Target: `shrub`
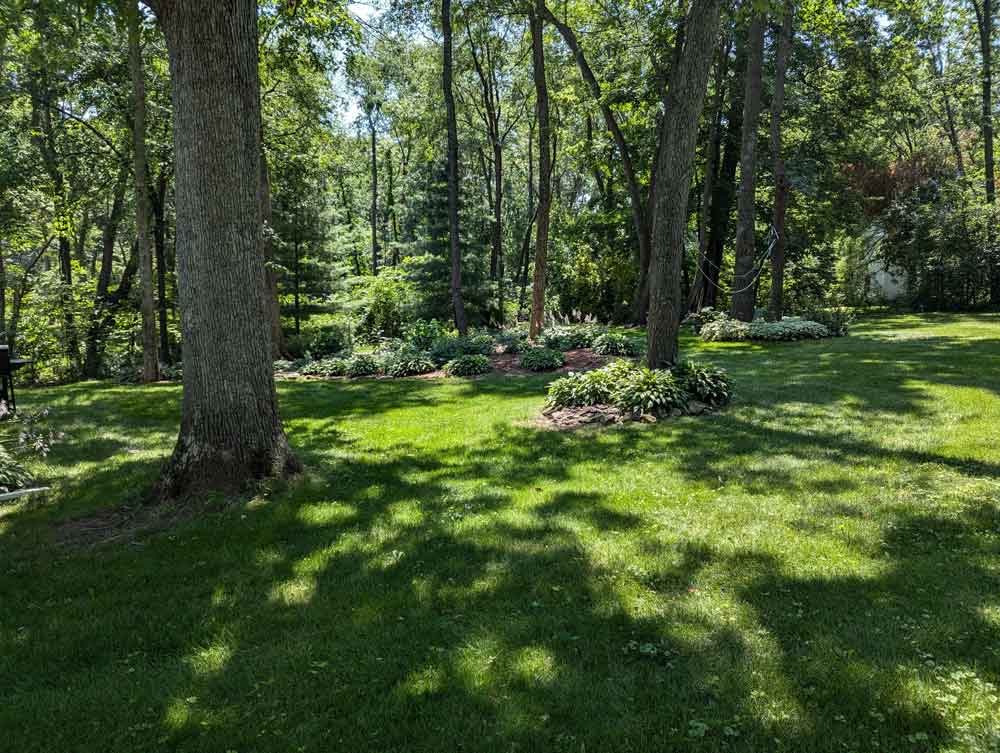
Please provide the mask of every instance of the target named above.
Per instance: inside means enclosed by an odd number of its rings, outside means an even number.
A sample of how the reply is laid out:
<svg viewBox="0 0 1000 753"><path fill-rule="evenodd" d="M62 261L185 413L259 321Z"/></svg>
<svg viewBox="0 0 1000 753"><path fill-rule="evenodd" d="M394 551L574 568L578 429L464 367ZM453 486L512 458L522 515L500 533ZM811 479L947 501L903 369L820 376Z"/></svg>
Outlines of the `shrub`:
<svg viewBox="0 0 1000 753"><path fill-rule="evenodd" d="M521 357L520 362L521 367L533 371L546 371L556 369L561 367L565 364L565 359L561 351L545 348L530 348L525 351Z"/></svg>
<svg viewBox="0 0 1000 753"><path fill-rule="evenodd" d="M367 376L376 374L379 370L379 364L376 358L369 354L356 354L346 362L345 372L346 376L353 378Z"/></svg>
<svg viewBox="0 0 1000 753"><path fill-rule="evenodd" d="M830 332L823 325L815 322L801 319L786 318L779 322L773 322L755 321L748 325L748 336L750 340L769 341L787 341L803 339L816 339L830 337Z"/></svg>
<svg viewBox="0 0 1000 753"><path fill-rule="evenodd" d="M351 349L351 342L350 333L346 327L329 324L304 331L302 347L313 358L322 358L332 356Z"/></svg>
<svg viewBox="0 0 1000 753"><path fill-rule="evenodd" d="M325 359L314 360L304 363L299 369L300 373L307 376L315 376L324 377L343 376L347 373L348 363L348 359L338 358L327 358Z"/></svg>
<svg viewBox="0 0 1000 753"><path fill-rule="evenodd" d="M515 330L502 330L494 337L495 343L501 347L503 353L514 354L521 353L528 348L528 340L526 334Z"/></svg>
<svg viewBox="0 0 1000 753"><path fill-rule="evenodd" d="M450 376L470 376L488 373L492 368L487 356L480 354L466 354L458 357L446 363L444 367L444 372Z"/></svg>
<svg viewBox="0 0 1000 753"><path fill-rule="evenodd" d="M688 396L679 380L669 371L644 368L638 368L625 372L624 378L616 385L613 396L614 403L622 412L636 414L661 412L685 407L688 401Z"/></svg>
<svg viewBox="0 0 1000 753"><path fill-rule="evenodd" d="M579 407L612 403L615 384L618 378L610 366L602 369L586 372L572 372L567 376L551 382L548 388L548 406L554 408Z"/></svg>
<svg viewBox="0 0 1000 753"><path fill-rule="evenodd" d="M436 365L426 353L404 350L386 358L383 362L382 369L385 374L392 377L404 377L428 373L435 370Z"/></svg>
<svg viewBox="0 0 1000 753"><path fill-rule="evenodd" d="M591 347L595 339L603 333L604 329L594 324L575 324L548 328L542 333L541 342L545 348L563 351Z"/></svg>
<svg viewBox="0 0 1000 753"><path fill-rule="evenodd" d="M706 307L699 311L690 313L682 322L683 325L690 326L696 335L700 333L702 327L708 323L727 318L726 312L718 311L710 307Z"/></svg>
<svg viewBox="0 0 1000 753"><path fill-rule="evenodd" d="M494 342L493 337L483 334L470 337L452 336L441 337L434 341L429 350L430 357L438 364L444 364L465 355L488 355L494 351Z"/></svg>
<svg viewBox="0 0 1000 753"><path fill-rule="evenodd" d="M402 270L390 267L381 270L378 275L366 277L360 287L354 294L362 300L360 317L356 329L358 337L367 342L375 342L382 338L400 338L403 334L403 326L413 295L412 284L405 276Z"/></svg>
<svg viewBox="0 0 1000 753"><path fill-rule="evenodd" d="M708 342L737 342L749 339L750 324L729 318L724 315L706 323L701 328L699 333L702 340Z"/></svg>
<svg viewBox="0 0 1000 753"><path fill-rule="evenodd" d="M729 402L732 395L732 383L725 371L716 367L690 362L681 362L671 370L680 381L684 389L691 397L716 408Z"/></svg>
<svg viewBox="0 0 1000 753"><path fill-rule="evenodd" d="M29 486L33 481L33 477L21 463L10 453L6 447L0 444L0 493L9 493Z"/></svg>
<svg viewBox="0 0 1000 753"><path fill-rule="evenodd" d="M426 320L421 319L413 322L404 329L404 339L418 349L422 351L429 350L434 342L440 338L449 336L451 330L436 319Z"/></svg>
<svg viewBox="0 0 1000 753"><path fill-rule="evenodd" d="M618 333L604 333L595 338L593 342L593 350L597 353L603 355L630 356L635 356L639 354L640 350L634 340L626 335Z"/></svg>
<svg viewBox="0 0 1000 753"><path fill-rule="evenodd" d="M826 327L831 337L841 337L849 334L849 328L853 325L855 318L854 312L845 307L816 308L806 313L803 319L818 323Z"/></svg>

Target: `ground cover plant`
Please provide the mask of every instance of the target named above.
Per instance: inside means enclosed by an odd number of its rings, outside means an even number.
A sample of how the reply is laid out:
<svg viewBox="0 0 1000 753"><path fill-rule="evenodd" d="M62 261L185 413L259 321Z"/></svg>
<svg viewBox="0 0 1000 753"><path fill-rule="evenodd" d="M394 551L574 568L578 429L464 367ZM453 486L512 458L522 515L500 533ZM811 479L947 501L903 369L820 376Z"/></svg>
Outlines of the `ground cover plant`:
<svg viewBox="0 0 1000 753"><path fill-rule="evenodd" d="M739 390L733 403L721 413L583 435L533 429L550 377L278 383L288 434L308 468L304 479L260 488L245 500L208 499L161 531L133 537L127 529L175 438L180 387L91 383L22 391L23 406L47 405L67 438L28 468L54 489L46 501L0 506L0 747L14 751L418 750L687 751L991 751L997 746L1000 657L1000 467L995 428L1000 420L1000 316L889 316L856 324L851 337L788 344L682 342L684 357L723 366Z"/></svg>

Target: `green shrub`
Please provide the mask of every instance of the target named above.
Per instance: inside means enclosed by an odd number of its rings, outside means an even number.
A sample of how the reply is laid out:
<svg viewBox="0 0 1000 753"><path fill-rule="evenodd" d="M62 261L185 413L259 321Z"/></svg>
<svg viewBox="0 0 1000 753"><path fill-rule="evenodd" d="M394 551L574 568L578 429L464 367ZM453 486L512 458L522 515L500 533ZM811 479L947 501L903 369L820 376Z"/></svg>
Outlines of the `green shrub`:
<svg viewBox="0 0 1000 753"><path fill-rule="evenodd" d="M545 348L528 348L520 358L520 363L521 367L532 371L547 371L559 368L563 366L566 361L561 351Z"/></svg>
<svg viewBox="0 0 1000 753"><path fill-rule="evenodd" d="M831 337L841 337L849 334L849 330L856 319L853 311L845 307L836 306L827 308L819 308L808 311L804 316L804 320L812 321L825 326Z"/></svg>
<svg viewBox="0 0 1000 753"><path fill-rule="evenodd" d="M33 481L33 477L27 470L8 450L4 445L0 444L0 493L12 492L29 486Z"/></svg>
<svg viewBox="0 0 1000 753"><path fill-rule="evenodd" d="M418 349L422 351L429 350L435 341L450 334L450 329L436 319L426 320L421 319L413 322L404 328L404 339Z"/></svg>
<svg viewBox="0 0 1000 753"><path fill-rule="evenodd" d="M829 337L830 333L825 326L816 322L800 319L786 318L779 322L754 321L748 327L748 336L750 340L767 341L788 341L804 339L816 339Z"/></svg>
<svg viewBox="0 0 1000 753"><path fill-rule="evenodd" d="M640 353L640 349L634 340L626 335L618 333L604 333L594 339L592 347L595 352L602 355L631 356L635 356Z"/></svg>
<svg viewBox="0 0 1000 753"><path fill-rule="evenodd" d="M749 339L750 324L739 320L732 319L724 315L702 325L699 333L702 340L708 342L740 342Z"/></svg>
<svg viewBox="0 0 1000 753"><path fill-rule="evenodd" d="M378 361L373 355L367 354L356 354L346 362L345 372L346 376L353 378L367 376L377 374L379 370L379 365Z"/></svg>
<svg viewBox="0 0 1000 753"><path fill-rule="evenodd" d="M465 355L490 355L494 350L494 340L490 335L480 334L469 337L449 336L439 338L432 343L429 352L430 357L438 364L444 364Z"/></svg>
<svg viewBox="0 0 1000 753"><path fill-rule="evenodd" d="M588 372L575 372L549 383L547 405L553 408L578 407L609 404L613 403L613 394L618 377L611 371L609 366L605 368Z"/></svg>
<svg viewBox="0 0 1000 753"><path fill-rule="evenodd" d="M356 329L357 335L362 341L373 343L383 338L400 338L403 334L403 327L413 295L412 285L401 270L390 267L381 270L378 275L366 277L356 294L362 301L360 309L361 313Z"/></svg>
<svg viewBox="0 0 1000 753"><path fill-rule="evenodd" d="M529 347L527 335L525 333L515 330L503 330L495 335L494 340L504 353L513 354L523 353Z"/></svg>
<svg viewBox="0 0 1000 753"><path fill-rule="evenodd" d="M345 327L330 324L304 331L305 339L304 346L308 354L314 358L322 358L332 356L351 349L351 342L350 333Z"/></svg>
<svg viewBox="0 0 1000 753"><path fill-rule="evenodd" d="M681 362L674 367L672 371L688 394L692 397L712 407L717 407L728 403L732 396L732 383L726 372L722 369L716 367L690 362Z"/></svg>
<svg viewBox="0 0 1000 753"><path fill-rule="evenodd" d="M727 314L722 311L718 311L710 307L706 307L697 312L690 313L682 322L683 325L690 326L695 334L699 334L703 326L711 322L727 318Z"/></svg>
<svg viewBox="0 0 1000 753"><path fill-rule="evenodd" d="M299 367L299 373L308 376L329 377L340 376L344 376L347 372L349 360L341 358L325 358L327 359L312 360L306 362Z"/></svg>
<svg viewBox="0 0 1000 753"><path fill-rule="evenodd" d="M404 377L428 373L436 370L436 363L425 353L405 350L387 357L382 364L382 371L387 375L393 377Z"/></svg>
<svg viewBox="0 0 1000 753"><path fill-rule="evenodd" d="M578 349L591 347L594 340L604 332L603 328L593 324L576 324L551 327L544 331L541 336L541 343L545 348L562 351Z"/></svg>
<svg viewBox="0 0 1000 753"><path fill-rule="evenodd" d="M660 370L652 370L643 367L626 372L625 377L618 383L613 395L614 404L624 413L641 414L663 412L676 408L683 409L687 404L689 398L680 381L670 371Z"/></svg>
<svg viewBox="0 0 1000 753"><path fill-rule="evenodd" d="M470 376L488 373L492 368L489 360L487 356L480 354L466 354L458 357L446 363L444 367L444 372L450 376Z"/></svg>

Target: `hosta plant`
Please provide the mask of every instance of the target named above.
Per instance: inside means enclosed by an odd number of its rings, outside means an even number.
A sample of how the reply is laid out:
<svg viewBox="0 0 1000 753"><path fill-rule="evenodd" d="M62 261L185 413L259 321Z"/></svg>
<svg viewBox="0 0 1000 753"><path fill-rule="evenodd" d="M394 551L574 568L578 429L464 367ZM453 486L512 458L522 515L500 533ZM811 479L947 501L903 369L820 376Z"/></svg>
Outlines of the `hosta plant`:
<svg viewBox="0 0 1000 753"><path fill-rule="evenodd" d="M530 348L523 353L520 359L520 364L522 368L533 371L547 371L559 368L563 366L566 361L561 351L545 348Z"/></svg>
<svg viewBox="0 0 1000 753"><path fill-rule="evenodd" d="M444 369L445 373L451 376L473 376L488 373L492 368L486 355L478 354L470 354L461 356L452 360L445 364Z"/></svg>

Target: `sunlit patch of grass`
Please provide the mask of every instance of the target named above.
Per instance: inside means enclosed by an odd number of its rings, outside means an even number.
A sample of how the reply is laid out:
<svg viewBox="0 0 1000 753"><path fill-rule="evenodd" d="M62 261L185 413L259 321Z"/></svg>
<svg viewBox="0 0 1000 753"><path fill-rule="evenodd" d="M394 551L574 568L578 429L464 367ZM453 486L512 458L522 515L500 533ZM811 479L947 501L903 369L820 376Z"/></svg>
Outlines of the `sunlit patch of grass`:
<svg viewBox="0 0 1000 753"><path fill-rule="evenodd" d="M1000 594L1000 316L881 316L860 323L851 338L769 345L682 343L686 354L727 367L737 383L735 404L716 415L581 433L538 432L526 423L542 406L549 375L515 379L282 382L279 388L288 435L309 468L298 482L262 487L244 500L219 501L170 530L92 549L58 547L53 530L68 519L139 502L173 444L180 394L178 386L126 387L93 383L24 392L24 404L49 405L67 438L38 469L55 488L43 501L0 508L0 745L19 751L81 750L632 751L996 751Z"/></svg>

